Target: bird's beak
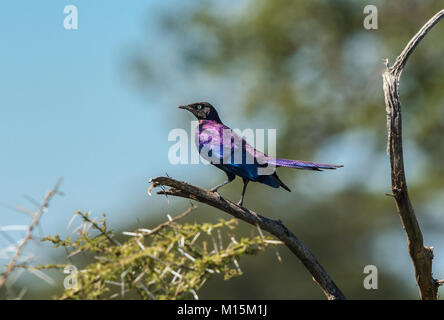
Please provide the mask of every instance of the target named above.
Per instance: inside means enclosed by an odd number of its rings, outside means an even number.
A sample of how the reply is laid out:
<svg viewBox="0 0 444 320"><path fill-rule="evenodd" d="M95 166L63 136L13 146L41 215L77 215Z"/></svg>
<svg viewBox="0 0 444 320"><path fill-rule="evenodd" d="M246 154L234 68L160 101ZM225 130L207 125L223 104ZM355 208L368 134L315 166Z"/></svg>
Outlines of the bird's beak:
<svg viewBox="0 0 444 320"><path fill-rule="evenodd" d="M179 106L178 107L178 108L186 110L191 111L191 108L187 105L181 105Z"/></svg>

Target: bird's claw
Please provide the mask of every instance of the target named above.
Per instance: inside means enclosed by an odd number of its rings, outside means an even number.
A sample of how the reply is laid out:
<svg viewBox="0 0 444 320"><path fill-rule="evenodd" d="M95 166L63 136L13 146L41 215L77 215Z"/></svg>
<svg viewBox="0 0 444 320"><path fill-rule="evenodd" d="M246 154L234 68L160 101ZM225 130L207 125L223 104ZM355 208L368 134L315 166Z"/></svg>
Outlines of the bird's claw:
<svg viewBox="0 0 444 320"><path fill-rule="evenodd" d="M217 189L213 191L213 189L210 189L206 191L214 193L218 196L219 200L222 198L221 196L217 191Z"/></svg>

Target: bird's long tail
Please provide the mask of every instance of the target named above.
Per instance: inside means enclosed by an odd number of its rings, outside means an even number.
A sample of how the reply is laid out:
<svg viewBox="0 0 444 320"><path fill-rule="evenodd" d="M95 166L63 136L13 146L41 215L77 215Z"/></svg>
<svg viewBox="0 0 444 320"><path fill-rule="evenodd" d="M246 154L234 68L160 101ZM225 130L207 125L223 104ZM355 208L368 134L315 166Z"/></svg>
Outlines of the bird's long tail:
<svg viewBox="0 0 444 320"><path fill-rule="evenodd" d="M322 169L334 169L339 168L344 166L342 165L328 164L322 163L312 162L297 160L286 159L276 158L272 158L267 160L268 163L274 165L278 167L288 167L300 169L311 170L322 171Z"/></svg>

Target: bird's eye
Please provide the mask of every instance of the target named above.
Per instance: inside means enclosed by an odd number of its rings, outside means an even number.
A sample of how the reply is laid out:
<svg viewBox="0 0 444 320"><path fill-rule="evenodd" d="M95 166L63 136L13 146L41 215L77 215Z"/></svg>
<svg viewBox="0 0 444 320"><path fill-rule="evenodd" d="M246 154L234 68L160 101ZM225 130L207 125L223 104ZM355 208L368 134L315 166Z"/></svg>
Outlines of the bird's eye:
<svg viewBox="0 0 444 320"><path fill-rule="evenodd" d="M201 106L200 104L196 106L197 111L198 110L201 110L202 108L202 104Z"/></svg>

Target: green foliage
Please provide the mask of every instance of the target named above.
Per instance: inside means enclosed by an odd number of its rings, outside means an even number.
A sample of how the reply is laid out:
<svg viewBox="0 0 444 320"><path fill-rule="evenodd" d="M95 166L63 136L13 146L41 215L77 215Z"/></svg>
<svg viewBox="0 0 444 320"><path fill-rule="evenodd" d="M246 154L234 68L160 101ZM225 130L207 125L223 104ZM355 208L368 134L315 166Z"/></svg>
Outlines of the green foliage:
<svg viewBox="0 0 444 320"><path fill-rule="evenodd" d="M237 219L225 220L221 219L216 223L190 223L178 224L172 219L151 230L141 229L125 234L130 237L122 244L114 240L112 231L107 228L105 217L97 223L90 219L87 213L77 212L84 222L84 226L99 232L95 237L87 230L81 230L79 236L74 240L68 238L62 239L57 235L53 237L49 236L42 240L52 242L55 247L65 247L71 256L80 252L92 255L98 261L88 264L78 272L77 287L65 290L60 299L101 299L121 297L137 293L141 299L182 299L197 298L197 292L207 280L216 274L222 274L225 280L242 274L238 261L242 256L255 254L276 243L268 237L256 236L248 238L235 239L232 233L237 223ZM72 263L58 264L40 265L38 269L63 269Z"/></svg>

